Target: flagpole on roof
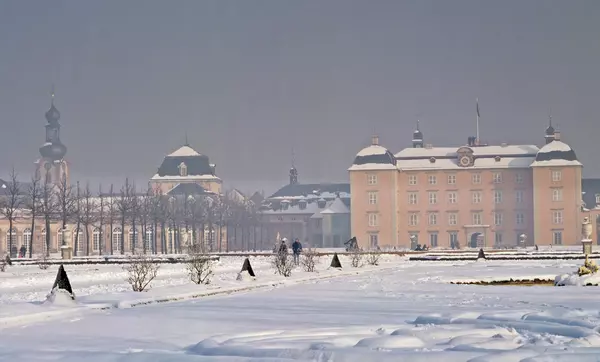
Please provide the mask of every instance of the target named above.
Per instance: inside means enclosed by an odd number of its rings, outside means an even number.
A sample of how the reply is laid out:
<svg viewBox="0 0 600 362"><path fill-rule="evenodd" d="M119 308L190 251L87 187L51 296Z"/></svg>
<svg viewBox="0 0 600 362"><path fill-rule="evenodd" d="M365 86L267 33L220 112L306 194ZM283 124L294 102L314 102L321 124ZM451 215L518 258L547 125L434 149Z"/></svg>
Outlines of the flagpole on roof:
<svg viewBox="0 0 600 362"><path fill-rule="evenodd" d="M476 98L476 138L476 144L479 145L480 141L479 126L480 110L479 112L478 98Z"/></svg>

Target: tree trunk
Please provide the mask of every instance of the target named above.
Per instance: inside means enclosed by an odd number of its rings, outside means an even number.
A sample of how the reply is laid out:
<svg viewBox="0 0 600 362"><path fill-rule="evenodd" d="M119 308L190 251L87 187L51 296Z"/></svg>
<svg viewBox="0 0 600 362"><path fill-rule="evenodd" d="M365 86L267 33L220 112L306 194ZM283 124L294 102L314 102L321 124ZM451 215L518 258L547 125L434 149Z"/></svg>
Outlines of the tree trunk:
<svg viewBox="0 0 600 362"><path fill-rule="evenodd" d="M33 243L35 232L35 225L36 211L34 206L32 209L31 229L31 235L29 243L29 258L32 258L33 248Z"/></svg>

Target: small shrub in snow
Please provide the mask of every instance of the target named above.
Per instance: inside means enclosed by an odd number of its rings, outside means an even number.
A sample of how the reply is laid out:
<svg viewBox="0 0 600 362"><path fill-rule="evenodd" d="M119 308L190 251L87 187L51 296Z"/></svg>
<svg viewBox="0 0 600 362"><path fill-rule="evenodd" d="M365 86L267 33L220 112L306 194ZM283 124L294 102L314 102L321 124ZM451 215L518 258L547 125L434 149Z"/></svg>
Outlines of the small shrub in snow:
<svg viewBox="0 0 600 362"><path fill-rule="evenodd" d="M0 272L5 272L6 270L6 268L7 264L5 259L0 259Z"/></svg>
<svg viewBox="0 0 600 362"><path fill-rule="evenodd" d="M583 266L580 266L578 270L578 275L581 276L589 274L593 274L597 272L598 272L598 266L593 260L589 260L587 255L586 254L586 259Z"/></svg>
<svg viewBox="0 0 600 362"><path fill-rule="evenodd" d="M293 259L289 257L288 252L278 252L273 256L272 265L277 273L285 277L290 277L291 273L294 266Z"/></svg>
<svg viewBox="0 0 600 362"><path fill-rule="evenodd" d="M316 264L319 258L318 254L311 248L307 248L309 249L304 250L301 257L301 264L305 272L314 272L316 267Z"/></svg>
<svg viewBox="0 0 600 362"><path fill-rule="evenodd" d="M129 263L124 266L123 270L127 272L127 277L126 281L131 285L133 291L138 292L144 291L150 284L153 279L156 278L160 265L153 262L151 258L141 254L136 255L128 258Z"/></svg>
<svg viewBox="0 0 600 362"><path fill-rule="evenodd" d="M48 261L48 257L47 257L46 253L43 253L40 259L39 258L38 266L41 270L45 270L49 268L50 264Z"/></svg>
<svg viewBox="0 0 600 362"><path fill-rule="evenodd" d="M363 266L364 265L363 261L363 257L362 250L360 249L356 249L349 253L349 254L351 261L351 266L355 268L359 268Z"/></svg>
<svg viewBox="0 0 600 362"><path fill-rule="evenodd" d="M191 245L188 249L188 258L186 262L186 267L188 271L190 279L193 283L198 284L210 284L210 278L213 274L213 268L212 261L210 258L210 256L205 253L200 246L196 245Z"/></svg>
<svg viewBox="0 0 600 362"><path fill-rule="evenodd" d="M373 252L372 252L367 255L366 260L369 265L375 266L379 265L379 262L381 254Z"/></svg>

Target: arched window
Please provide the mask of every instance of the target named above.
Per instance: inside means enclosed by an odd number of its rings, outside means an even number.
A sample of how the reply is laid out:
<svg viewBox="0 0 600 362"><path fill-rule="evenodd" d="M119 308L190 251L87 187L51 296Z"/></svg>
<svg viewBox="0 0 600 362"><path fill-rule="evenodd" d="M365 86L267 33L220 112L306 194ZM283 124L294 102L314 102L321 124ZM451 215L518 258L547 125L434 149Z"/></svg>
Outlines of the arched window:
<svg viewBox="0 0 600 362"><path fill-rule="evenodd" d="M61 228L60 227L57 231L57 249L61 249L59 248L63 245L64 237L63 229Z"/></svg>
<svg viewBox="0 0 600 362"><path fill-rule="evenodd" d="M187 176L188 174L187 165L183 162L182 161L178 167L179 169L180 176Z"/></svg>
<svg viewBox="0 0 600 362"><path fill-rule="evenodd" d="M112 232L112 241L113 251L120 251L120 247L123 235L122 230L120 227L115 227Z"/></svg>
<svg viewBox="0 0 600 362"><path fill-rule="evenodd" d="M73 244L75 244L75 240L77 240L77 245L74 245L73 246L74 250L76 246L76 251L79 252L83 252L84 248L83 249L84 241L84 234L82 230L81 229L77 229L73 231L73 238L72 240Z"/></svg>
<svg viewBox="0 0 600 362"><path fill-rule="evenodd" d="M94 228L93 233L93 237L92 248L95 252L99 251L100 247L100 229L98 228Z"/></svg>
<svg viewBox="0 0 600 362"><path fill-rule="evenodd" d="M129 250L134 250L134 247L138 247L139 248L138 242L139 238L139 232L137 229L131 228L130 227L129 234Z"/></svg>
<svg viewBox="0 0 600 362"><path fill-rule="evenodd" d="M168 229L167 248L167 253L173 253L174 251L175 238L176 230L169 227Z"/></svg>
<svg viewBox="0 0 600 362"><path fill-rule="evenodd" d="M26 228L23 232L22 245L24 245L26 249L26 253L28 253L30 248L32 235L32 232L30 228Z"/></svg>
<svg viewBox="0 0 600 362"><path fill-rule="evenodd" d="M16 253L18 249L17 242L17 231L14 227L6 232L6 250L10 252L11 253L9 254ZM10 246L9 245L10 243L12 247L12 251ZM12 239L12 243L11 244L11 239Z"/></svg>
<svg viewBox="0 0 600 362"><path fill-rule="evenodd" d="M153 239L153 230L152 226L150 226L146 228L146 233L145 248L147 252L150 252Z"/></svg>

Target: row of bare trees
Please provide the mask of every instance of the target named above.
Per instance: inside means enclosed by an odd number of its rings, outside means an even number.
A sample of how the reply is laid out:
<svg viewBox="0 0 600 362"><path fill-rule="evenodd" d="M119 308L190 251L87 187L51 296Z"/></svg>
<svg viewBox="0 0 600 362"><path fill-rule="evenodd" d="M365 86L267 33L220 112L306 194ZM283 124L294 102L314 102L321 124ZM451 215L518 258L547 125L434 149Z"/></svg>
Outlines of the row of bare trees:
<svg viewBox="0 0 600 362"><path fill-rule="evenodd" d="M0 212L8 222L9 230L13 230L15 222L29 221L31 233L27 246L29 257L35 252L33 243L36 223L43 222L46 231L50 231L51 224L58 223L63 232L62 245L66 242L66 226L73 225L74 229L72 243L74 255L81 249L88 256L92 250L93 235L91 231L95 230L99 245L95 245L94 253L109 254L132 252L155 253L181 253L186 245L199 244L207 251L229 251L231 247L249 250L256 247L259 219L257 210L253 202L243 202L214 194L188 194L168 195L150 187L141 189L127 179L118 191L112 184L106 191L100 186L97 191L92 191L90 185L70 184L65 176L52 185L39 177L34 177L29 184L20 184L14 169L0 194ZM16 240L12 231L6 234L8 250L16 251ZM51 233L45 232L45 255L50 253ZM120 228L120 235L112 235L115 228ZM106 251L104 240L110 240ZM108 229L111 235L104 235ZM125 233L128 228L132 233ZM129 240L126 246L126 236Z"/></svg>

